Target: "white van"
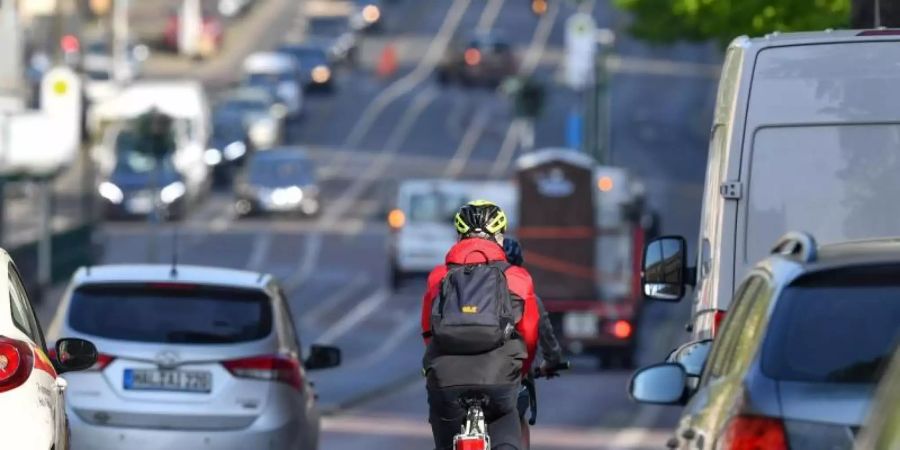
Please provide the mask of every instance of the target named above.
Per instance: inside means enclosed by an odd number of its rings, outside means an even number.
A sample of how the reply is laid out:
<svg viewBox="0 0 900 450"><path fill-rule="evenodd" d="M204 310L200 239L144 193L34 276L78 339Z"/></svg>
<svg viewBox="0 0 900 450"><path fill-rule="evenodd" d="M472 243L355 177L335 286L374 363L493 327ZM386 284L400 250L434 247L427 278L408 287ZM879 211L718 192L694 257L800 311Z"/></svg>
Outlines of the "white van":
<svg viewBox="0 0 900 450"><path fill-rule="evenodd" d="M174 118L174 127L177 147L172 160L174 166L182 176L191 196L204 191L210 184L210 167L203 161L211 130L210 110L206 94L201 84L193 81L149 81L134 83L112 98L95 105L89 112L89 124L93 133L98 135L97 144L92 153L102 173L112 172L116 162L115 147L113 143L123 122L131 120L154 108Z"/></svg>
<svg viewBox="0 0 900 450"><path fill-rule="evenodd" d="M651 241L645 252L644 294L652 298L678 302L685 292L685 284L695 284L691 326L695 339L713 336L736 287L753 263L765 257L779 236L790 230L810 232L821 244L857 239L900 235L900 216L895 205L900 193L900 30L873 30L777 34L758 39L738 38L729 46L722 71L710 143L702 210L696 271L686 267L685 239L676 236Z"/></svg>
<svg viewBox="0 0 900 450"><path fill-rule="evenodd" d="M387 216L392 233L388 241L389 245L391 284L398 288L405 279L413 275L427 274L436 266L444 262L447 251L456 243L457 235L453 223L453 218L458 209L466 203L476 199L486 199L497 203L507 214L511 228L516 224L518 195L513 182L497 181L462 181L443 179L404 180L398 187L395 207Z"/></svg>

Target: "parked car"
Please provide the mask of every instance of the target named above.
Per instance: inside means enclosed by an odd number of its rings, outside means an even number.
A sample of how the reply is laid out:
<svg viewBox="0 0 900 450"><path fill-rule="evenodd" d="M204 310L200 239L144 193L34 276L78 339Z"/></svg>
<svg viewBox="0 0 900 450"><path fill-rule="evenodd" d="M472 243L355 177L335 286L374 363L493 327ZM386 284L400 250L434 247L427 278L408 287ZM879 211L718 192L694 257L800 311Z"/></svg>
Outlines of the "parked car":
<svg viewBox="0 0 900 450"><path fill-rule="evenodd" d="M449 47L438 68L438 80L443 83L459 83L463 85L483 85L496 88L505 79L516 74L518 70L518 61L510 43L497 33L477 33L467 40L459 42Z"/></svg>
<svg viewBox="0 0 900 450"><path fill-rule="evenodd" d="M75 338L62 339L56 342L55 349L48 350L42 328L30 302L17 269L9 254L0 248L0 271L6 272L3 297L7 299L0 307L0 410L0 432L3 436L3 447L19 450L69 449L68 427L70 421L66 414L64 392L68 384L67 380L59 375L65 374L68 379L75 371L90 368L97 360L97 350L91 342Z"/></svg>
<svg viewBox="0 0 900 450"><path fill-rule="evenodd" d="M321 43L327 48L331 59L337 63L355 63L358 49L358 38L352 27L348 16L336 15L334 16L323 16L313 17L308 20L307 34L311 40Z"/></svg>
<svg viewBox="0 0 900 450"><path fill-rule="evenodd" d="M809 234L793 232L778 241L769 257L755 265L736 291L733 306L711 348L700 378L677 360L640 369L631 380L630 393L639 402L667 404L687 404L669 448L688 449L848 449L873 400L874 388L900 334L900 239L884 239L818 246ZM678 289L678 280L666 278L670 262L684 255L666 251L680 247L676 242L663 241L650 246L646 268L648 281L661 290ZM702 355L709 339L690 344Z"/></svg>
<svg viewBox="0 0 900 450"><path fill-rule="evenodd" d="M331 92L334 88L334 68L328 52L327 43L322 41L308 40L303 43L297 44L286 44L278 48L278 52L289 55L294 58L300 68L300 78L306 90L319 89Z"/></svg>
<svg viewBox="0 0 900 450"><path fill-rule="evenodd" d="M710 141L695 269L674 261L670 271L687 285L693 285L690 327L694 341L714 336L725 315L739 281L778 236L793 228L810 232L822 243L900 235L900 217L887 208L900 193L900 179L888 174L898 168L894 154L899 145L900 109L886 106L900 101L900 93L887 87L900 84L900 72L893 70L900 61L900 35L875 30L777 34L758 39L738 38L729 46L723 66ZM683 297L684 288L674 295L649 297L674 302Z"/></svg>
<svg viewBox="0 0 900 450"><path fill-rule="evenodd" d="M98 186L98 194L100 195L105 216L110 219L144 217L154 213L158 203L162 219L177 219L184 216L190 198L197 198L198 193L189 196L188 189L181 174L175 168L171 158L164 158L158 162L156 158L137 151L137 135L133 130L127 129L122 131L116 136L117 162L113 170Z"/></svg>
<svg viewBox="0 0 900 450"><path fill-rule="evenodd" d="M223 17L231 19L241 16L247 12L254 4L256 0L218 0L217 11Z"/></svg>
<svg viewBox="0 0 900 450"><path fill-rule="evenodd" d="M243 65L244 77L243 85L265 90L275 97L286 110L287 117L293 118L297 117L302 113L303 105L303 92L301 88L301 70L296 61L290 56L275 52L258 52L250 55L246 58Z"/></svg>
<svg viewBox="0 0 900 450"><path fill-rule="evenodd" d="M242 173L236 179L235 188L236 198L235 209L238 214L244 216L252 214L273 213L300 213L307 216L315 215L320 211L319 187L317 182L315 165L301 148L285 147L255 153Z"/></svg>
<svg viewBox="0 0 900 450"><path fill-rule="evenodd" d="M900 346L895 351L889 368L880 380L875 396L875 403L869 412L868 417L858 437L855 448L857 450L889 450L900 448Z"/></svg>
<svg viewBox="0 0 900 450"><path fill-rule="evenodd" d="M318 449L320 413L308 371L340 364L339 349L313 345L304 360L287 298L272 276L253 272L186 265L117 265L83 268L75 273L57 312L62 335L95 339L101 352L92 370L72 375L66 397L71 423L73 448L108 449L247 449L260 447Z"/></svg>

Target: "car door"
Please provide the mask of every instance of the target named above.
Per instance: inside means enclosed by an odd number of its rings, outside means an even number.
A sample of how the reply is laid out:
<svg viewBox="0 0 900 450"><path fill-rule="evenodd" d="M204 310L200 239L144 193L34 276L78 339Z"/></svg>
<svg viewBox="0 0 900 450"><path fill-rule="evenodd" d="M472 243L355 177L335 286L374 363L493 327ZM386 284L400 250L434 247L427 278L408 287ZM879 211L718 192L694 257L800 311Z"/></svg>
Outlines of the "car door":
<svg viewBox="0 0 900 450"><path fill-rule="evenodd" d="M742 393L741 388L745 372L755 354L760 333L773 289L766 273L754 273L740 286L731 310L725 320L722 331L714 344L708 359L697 391L688 403L676 434L682 449L700 450L713 448L719 432L729 420Z"/></svg>
<svg viewBox="0 0 900 450"><path fill-rule="evenodd" d="M283 312L280 316L280 326L283 330L285 343L291 354L301 361L301 372L304 385L301 408L304 408L304 414L307 430L302 435L308 438L303 448L317 448L320 417L315 406L316 396L313 382L309 379L308 374L303 366L303 360L302 348L295 325L289 303L282 289L277 287L278 308Z"/></svg>
<svg viewBox="0 0 900 450"><path fill-rule="evenodd" d="M51 377L37 376L31 377L40 384L39 389L43 396L46 392L47 397L39 400L40 405L48 407L54 431L55 448L60 449L66 448L67 423L65 415L64 400L65 380L60 379L57 375L48 354L43 331L30 303L18 272L14 265L10 263L8 268L12 317L17 328L28 336L32 343L35 356L35 367L43 369Z"/></svg>

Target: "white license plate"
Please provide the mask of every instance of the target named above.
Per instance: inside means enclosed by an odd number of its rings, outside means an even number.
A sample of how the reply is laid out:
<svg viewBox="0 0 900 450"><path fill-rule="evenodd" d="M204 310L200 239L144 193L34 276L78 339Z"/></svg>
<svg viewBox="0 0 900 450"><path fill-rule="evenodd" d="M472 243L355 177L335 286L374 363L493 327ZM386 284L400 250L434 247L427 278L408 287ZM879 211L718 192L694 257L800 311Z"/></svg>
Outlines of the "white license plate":
<svg viewBox="0 0 900 450"><path fill-rule="evenodd" d="M594 313L588 312L579 312L575 313L566 313L563 317L563 333L565 337L577 339L582 338L594 338L599 336L599 319Z"/></svg>
<svg viewBox="0 0 900 450"><path fill-rule="evenodd" d="M157 390L207 393L211 391L211 373L206 371L189 371L142 369L125 369L123 382L125 390Z"/></svg>
<svg viewBox="0 0 900 450"><path fill-rule="evenodd" d="M126 206L129 212L138 214L147 213L151 212L153 208L153 203L152 198L148 197L135 197L128 200Z"/></svg>

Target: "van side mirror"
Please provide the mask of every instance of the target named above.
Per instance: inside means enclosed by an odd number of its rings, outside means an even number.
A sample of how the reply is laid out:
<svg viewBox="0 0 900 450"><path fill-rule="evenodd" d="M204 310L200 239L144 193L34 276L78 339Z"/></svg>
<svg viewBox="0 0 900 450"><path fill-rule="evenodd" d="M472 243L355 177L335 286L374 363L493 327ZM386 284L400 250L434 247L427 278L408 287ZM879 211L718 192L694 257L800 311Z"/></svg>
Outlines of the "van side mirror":
<svg viewBox="0 0 900 450"><path fill-rule="evenodd" d="M341 352L339 348L331 346L316 345L312 345L310 349L310 354L304 364L305 368L311 370L330 368L338 366L341 364Z"/></svg>
<svg viewBox="0 0 900 450"><path fill-rule="evenodd" d="M640 403L671 405L682 404L686 403L686 385L687 377L684 369L681 365L673 363L662 363L642 368L635 373L629 384L629 393L632 399Z"/></svg>
<svg viewBox="0 0 900 450"><path fill-rule="evenodd" d="M684 238L669 236L652 240L645 248L642 267L642 288L645 297L658 300L672 302L680 301L684 297L690 271L687 267L686 250L686 242Z"/></svg>

